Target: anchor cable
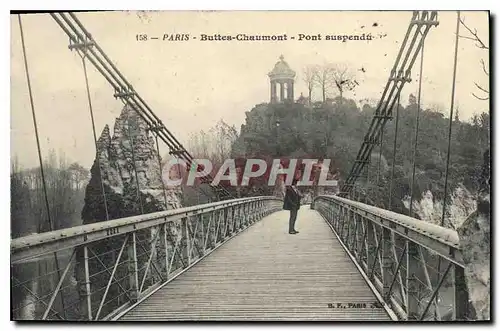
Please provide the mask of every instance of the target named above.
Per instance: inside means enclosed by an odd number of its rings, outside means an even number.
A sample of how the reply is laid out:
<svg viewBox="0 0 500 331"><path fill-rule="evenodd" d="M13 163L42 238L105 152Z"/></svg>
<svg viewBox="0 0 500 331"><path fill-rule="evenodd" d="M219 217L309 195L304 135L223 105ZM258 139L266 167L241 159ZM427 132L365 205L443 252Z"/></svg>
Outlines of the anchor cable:
<svg viewBox="0 0 500 331"><path fill-rule="evenodd" d="M457 67L458 47L458 42L460 23L460 11L457 11L456 31L455 36L454 64L452 80L451 100L450 107L450 112L448 136L448 141L447 156L445 172L445 182L442 213L441 222L440 224L443 228L445 217L446 209L446 205L448 186L448 179L449 165L451 145L452 125L453 121L453 112L455 92L456 76ZM439 278L441 275L441 270L442 258L439 256L438 261L437 272ZM439 288L436 291L436 298L439 298Z"/></svg>
<svg viewBox="0 0 500 331"><path fill-rule="evenodd" d="M395 131L393 147L393 153L392 162L391 177L389 185L389 193L388 210L390 210L391 212L392 202L392 193L394 181L394 176L396 159L397 145L398 128L399 118L400 98L400 94L399 92L398 97L396 112Z"/></svg>
<svg viewBox="0 0 500 331"><path fill-rule="evenodd" d="M424 52L425 40L422 45L421 54L421 58L420 67L418 92L417 107L416 121L414 141L413 156L412 175L410 185L410 196L409 215L411 218L413 209L414 187L415 183L416 161L418 144L419 128L420 113L421 105L421 94L423 75L424 56Z"/></svg>
<svg viewBox="0 0 500 331"><path fill-rule="evenodd" d="M27 54L25 45L24 34L22 24L22 20L20 14L18 14L18 19L20 30L20 35L21 39L24 62L28 91L30 102L35 133L38 155L40 165L40 169L42 180L42 185L44 193L45 203L47 211L47 216L49 228L49 232L53 230L53 225L50 213L50 209L47 190L44 170L42 157L37 123L33 97L28 65L27 58ZM59 263L57 256L57 252L53 252L57 272L59 281L61 278ZM60 294L63 317L66 318L65 309L64 295L61 290Z"/></svg>
<svg viewBox="0 0 500 331"><path fill-rule="evenodd" d="M94 143L96 151L96 158L97 166L99 170L99 176L105 211L107 222L109 219L109 214L106 195L105 190L100 161L98 150L98 143L96 131L95 124L93 109L90 91L88 77L86 62L86 48L83 49L85 50L78 54L81 56L86 88L87 97L92 127Z"/></svg>
<svg viewBox="0 0 500 331"><path fill-rule="evenodd" d="M445 182L443 204L442 214L441 221L441 226L444 226L447 196L448 186L449 167L450 157L452 129L453 119L453 113L455 94L456 76L457 68L458 46L458 41L460 22L460 11L458 11L457 14L456 35L455 42L454 61L454 65L452 83L451 99L449 120L448 135L447 157L446 161L445 176Z"/></svg>

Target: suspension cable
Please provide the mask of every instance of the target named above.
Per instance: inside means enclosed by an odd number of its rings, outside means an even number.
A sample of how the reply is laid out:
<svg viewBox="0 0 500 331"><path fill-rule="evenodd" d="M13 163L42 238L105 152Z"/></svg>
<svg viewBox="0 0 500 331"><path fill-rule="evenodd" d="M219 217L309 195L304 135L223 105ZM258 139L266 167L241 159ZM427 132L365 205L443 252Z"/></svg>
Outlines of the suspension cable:
<svg viewBox="0 0 500 331"><path fill-rule="evenodd" d="M371 157L371 153L367 161L366 172L366 184L367 188L366 192L365 203L369 203L368 202L369 191L371 191L370 186L370 169Z"/></svg>
<svg viewBox="0 0 500 331"><path fill-rule="evenodd" d="M70 47L74 47L87 38L93 43L94 48L89 48L88 59L110 84L116 92L114 96L120 99L124 104L133 108L146 123L150 125L156 121L159 127L158 134L160 139L167 144L170 150L178 152L178 157L184 160L189 168L193 162L193 157L163 124L162 122L134 89L103 51L78 19L75 14L71 13L67 16L63 13L57 14L50 14L56 22L61 28L70 37ZM231 194L222 186L212 187L224 196L224 198L231 197ZM202 177L207 180L213 180L210 175Z"/></svg>
<svg viewBox="0 0 500 331"><path fill-rule="evenodd" d="M395 166L396 161L397 143L398 127L399 119L400 97L401 97L400 92L398 95L396 112L395 131L393 149L392 167L391 172L391 177L389 185L389 193L388 210L392 211L391 210L392 204L392 194L394 178Z"/></svg>
<svg viewBox="0 0 500 331"><path fill-rule="evenodd" d="M27 54L25 45L24 34L22 24L22 20L20 14L18 14L18 19L20 30L20 35L22 46L23 55L28 91L30 102L35 133L41 175L43 191L44 191L45 204L47 211L47 218L49 227L49 231L53 231L53 226L48 198L48 194L47 190L44 170L38 131L35 109L30 78L28 65L27 58ZM55 264L58 276L58 280L61 280L61 276L60 272L59 263L57 256L57 252L53 252ZM63 292L61 290L60 294L63 316L66 319L64 296Z"/></svg>
<svg viewBox="0 0 500 331"><path fill-rule="evenodd" d="M377 196L380 191L380 185L381 167L381 163L383 147L383 143L385 127L382 127L381 130L379 144L379 157L378 161L377 178L376 182L377 194ZM381 203L380 207L383 208L383 201L381 198L380 201L377 197L377 207L378 205L379 200Z"/></svg>
<svg viewBox="0 0 500 331"><path fill-rule="evenodd" d="M382 112L376 112L369 129L367 133L348 176L342 186L340 195L343 196L351 189L359 174L366 163L367 156L372 151L381 132L386 123L393 116L390 112L396 102L397 94L403 88L405 83L410 81L409 76L413 65L420 50L422 41L427 35L431 27L440 24L437 20L437 12L431 12L423 11L421 16L419 12L414 12L413 17L397 58L395 64L381 98L377 107ZM410 33L413 29L413 25L416 25L416 30L408 49L406 46ZM406 55L401 63L399 63L405 49L407 49ZM419 34L422 38L417 42ZM413 47L417 44L416 48Z"/></svg>
<svg viewBox="0 0 500 331"><path fill-rule="evenodd" d="M450 105L450 115L449 124L448 139L447 158L445 172L445 182L441 223L442 228L444 225L446 206L447 195L448 185L448 177L450 154L451 144L451 140L453 117L453 112L455 91L456 79L457 64L458 50L458 42L460 22L460 11L457 11L456 31L455 36L454 64L452 80L451 102ZM437 272L439 278L441 275L441 270L442 258L439 256L438 261ZM439 298L439 287L436 291L436 298Z"/></svg>
<svg viewBox="0 0 500 331"><path fill-rule="evenodd" d="M385 127L382 127L379 144L379 158L378 162L377 179L377 186L379 186L380 175L381 169L381 162L383 146L383 142Z"/></svg>
<svg viewBox="0 0 500 331"><path fill-rule="evenodd" d="M24 36L21 19L20 15L18 13L18 18L19 22L21 39L25 68L27 82L30 102L35 133L38 155L42 180L42 184L47 212L48 223L49 227L49 231L53 231L53 225L50 212L50 208L48 199L48 195L44 170L41 150L35 110L34 105L33 97L28 65L27 60L27 56L25 47Z"/></svg>
<svg viewBox="0 0 500 331"><path fill-rule="evenodd" d="M106 217L106 220L109 220L109 214L103 178L98 149L98 142L96 133L95 122L94 118L93 109L89 86L87 69L86 62L86 49L84 46L82 53L79 53L81 57L84 75L88 102L93 134L94 143L96 151L96 158L97 166L99 171L99 175L101 190L103 198Z"/></svg>
<svg viewBox="0 0 500 331"><path fill-rule="evenodd" d="M414 142L413 156L412 175L410 185L410 195L409 216L412 217L414 190L415 181L416 163L417 149L418 145L419 125L420 114L421 102L421 93L423 76L424 54L425 41L423 41L421 51L421 55L419 79L418 92L417 107L416 122Z"/></svg>
<svg viewBox="0 0 500 331"><path fill-rule="evenodd" d="M460 22L460 11L458 11L457 14L456 35L455 42L454 61L454 65L452 83L451 103L450 108L450 113L448 133L448 140L447 155L445 175L445 182L443 204L441 223L441 226L444 226L445 213L448 187L449 164L450 160L451 142L452 129L453 119L453 111L455 94L456 76L457 68L458 46L458 41Z"/></svg>

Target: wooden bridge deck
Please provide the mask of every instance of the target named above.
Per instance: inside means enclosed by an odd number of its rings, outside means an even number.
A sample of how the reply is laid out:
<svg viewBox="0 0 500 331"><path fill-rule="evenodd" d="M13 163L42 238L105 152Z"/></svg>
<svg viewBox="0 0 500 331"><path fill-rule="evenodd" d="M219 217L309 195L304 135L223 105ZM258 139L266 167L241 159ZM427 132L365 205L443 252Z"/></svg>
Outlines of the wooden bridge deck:
<svg viewBox="0 0 500 331"><path fill-rule="evenodd" d="M288 211L281 211L268 216L231 240L186 272L157 291L132 309L120 319L129 321L192 320L390 320L389 316L383 308L372 308L377 299L327 224L318 213L306 206L300 209L295 228L301 233L294 235L288 234ZM366 304L366 308L356 307L341 308L336 305ZM335 308L329 308L328 304L333 304Z"/></svg>

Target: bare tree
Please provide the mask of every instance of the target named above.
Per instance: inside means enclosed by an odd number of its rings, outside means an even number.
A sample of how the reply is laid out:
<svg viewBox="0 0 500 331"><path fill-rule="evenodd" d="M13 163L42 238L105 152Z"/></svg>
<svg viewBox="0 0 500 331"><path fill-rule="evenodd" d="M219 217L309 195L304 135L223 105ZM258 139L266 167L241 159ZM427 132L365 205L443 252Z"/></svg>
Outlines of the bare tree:
<svg viewBox="0 0 500 331"><path fill-rule="evenodd" d="M193 156L196 158L209 158L213 151L213 146L210 134L202 130L191 134L189 138L188 143L189 148L192 152Z"/></svg>
<svg viewBox="0 0 500 331"><path fill-rule="evenodd" d="M339 92L340 100L341 105L344 92L353 90L357 85L359 85L355 78L354 73L349 69L347 65L341 64L330 63L317 68L317 70L315 73L315 83L320 87L322 94L322 101L325 102L328 94L331 88L335 89Z"/></svg>
<svg viewBox="0 0 500 331"><path fill-rule="evenodd" d="M315 81L317 86L321 89L322 97L322 101L325 102L326 100L327 95L331 86L332 78L331 70L332 70L331 66L328 64L326 64L320 67L318 65L314 78Z"/></svg>
<svg viewBox="0 0 500 331"><path fill-rule="evenodd" d="M339 93L340 99L340 105L342 104L343 98L343 93L346 91L351 91L358 85L359 85L355 78L355 76L348 66L344 64L334 64L336 65L331 65L330 70L332 83Z"/></svg>
<svg viewBox="0 0 500 331"><path fill-rule="evenodd" d="M73 162L67 169L69 173L74 186L73 187L74 189L79 190L87 184L90 178L90 172L82 166L76 162Z"/></svg>
<svg viewBox="0 0 500 331"><path fill-rule="evenodd" d="M318 66L308 65L303 70L303 80L306 84L308 91L308 105L311 105L312 99L312 92L314 88L317 84L318 83L316 78L318 74L319 69Z"/></svg>
<svg viewBox="0 0 500 331"><path fill-rule="evenodd" d="M479 48L479 49L483 49L489 51L489 48L478 35L477 29L473 29L466 25L465 20L461 17L459 17L460 23L467 31L467 35L459 35L460 38L471 40L475 42L475 46ZM476 88L487 96L482 97L477 95L472 91L472 95L476 98L480 100L489 100L489 90L485 88L476 82L474 82ZM486 76L489 76L489 69L487 69L484 59L480 59L480 63L483 71Z"/></svg>
<svg viewBox="0 0 500 331"><path fill-rule="evenodd" d="M236 128L227 124L227 123L220 119L215 126L206 131L201 130L201 131L191 134L188 143L189 148L195 158L206 158L211 160L217 164L222 164L230 155L232 146L239 136Z"/></svg>
<svg viewBox="0 0 500 331"><path fill-rule="evenodd" d="M214 161L218 162L222 164L225 160L230 157L231 151L232 146L238 137L238 133L235 127L231 126L226 123L222 119L209 131L212 135L212 139L214 142L215 152L213 156Z"/></svg>

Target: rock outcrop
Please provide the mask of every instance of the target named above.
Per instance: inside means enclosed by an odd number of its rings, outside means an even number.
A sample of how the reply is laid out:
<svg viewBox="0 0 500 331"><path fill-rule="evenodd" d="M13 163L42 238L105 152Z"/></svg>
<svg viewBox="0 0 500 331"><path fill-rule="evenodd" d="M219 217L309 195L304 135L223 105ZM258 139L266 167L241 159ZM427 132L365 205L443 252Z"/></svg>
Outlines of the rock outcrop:
<svg viewBox="0 0 500 331"><path fill-rule="evenodd" d="M491 248L490 205L490 160L489 149L484 154L484 161L477 203L477 210L472 214L466 220L457 231L459 235L465 267L465 275L469 296L469 300L472 305L473 309L469 314L479 320L490 320L490 252Z"/></svg>
<svg viewBox="0 0 500 331"><path fill-rule="evenodd" d="M82 213L83 224L106 220L106 206L108 210L109 219L117 218L181 207L181 191L180 187L166 189L167 201L165 199L159 161L154 139L148 132L146 122L132 109L126 106L116 120L112 137L108 126L106 125L98 141L97 155L99 162L95 161L91 171L91 178L86 190L85 203ZM101 175L106 197L106 205L104 202L101 185Z"/></svg>
<svg viewBox="0 0 500 331"><path fill-rule="evenodd" d="M182 187L166 187L162 181L161 161L158 155L154 138L147 130L147 123L130 107L125 106L115 122L112 136L107 124L98 140L96 159L91 169L91 178L86 189L85 202L82 212L83 224L87 224L182 207ZM165 259L165 242L160 239L160 226L137 231L135 236L137 261L139 272L139 288L143 283L144 289L159 280L162 274L166 272ZM110 275L102 269L112 270L127 234L112 237L89 245L89 270L92 293L106 288ZM115 279L121 279L112 284L106 297L108 302L102 311L100 317L104 316L128 300L129 294L123 290L129 287L129 271L127 250L125 250L116 271ZM85 275L83 249L78 249L77 254L77 265L75 269L75 278L78 283L78 290L82 304L86 302ZM171 251L179 239L179 225L169 223L167 227L168 246ZM92 296L92 307L98 306L104 291ZM81 308L80 314L84 317L87 313L85 303ZM181 261L175 261L172 265L174 269ZM147 267L148 275L143 277ZM147 266L152 260L154 265ZM169 174L163 174L164 178ZM103 187L105 192L104 200Z"/></svg>
<svg viewBox="0 0 500 331"><path fill-rule="evenodd" d="M444 226L455 229L461 226L464 221L477 209L477 199L464 185L460 184L452 191L447 200L447 208L445 218ZM435 199L431 190L423 191L420 200L414 200L412 204L414 213L422 220L428 222L439 225L441 225L442 212L443 206L443 201ZM409 209L410 198L406 197L402 202L407 209Z"/></svg>
<svg viewBox="0 0 500 331"><path fill-rule="evenodd" d="M490 255L491 243L490 230L490 158L489 150L484 153L484 162L477 194L473 194L462 185L457 186L453 191L448 202L447 213L444 226L456 229L459 235L461 248L465 267L465 275L470 305L469 303L468 319L490 320ZM442 200L436 202L433 198L432 192L427 191L422 194L422 199L413 202L413 210L424 221L440 225L442 213ZM403 200L405 207L409 209L409 198Z"/></svg>

